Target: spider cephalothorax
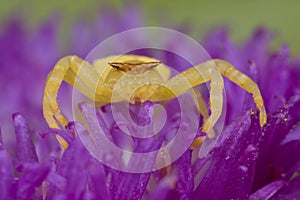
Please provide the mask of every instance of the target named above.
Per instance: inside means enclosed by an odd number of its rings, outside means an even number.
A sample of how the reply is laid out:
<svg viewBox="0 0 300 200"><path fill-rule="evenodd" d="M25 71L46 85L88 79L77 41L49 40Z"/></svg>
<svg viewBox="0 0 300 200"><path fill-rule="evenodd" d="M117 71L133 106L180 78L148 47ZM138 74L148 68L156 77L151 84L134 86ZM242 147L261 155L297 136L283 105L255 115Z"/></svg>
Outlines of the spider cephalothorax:
<svg viewBox="0 0 300 200"><path fill-rule="evenodd" d="M226 77L253 95L254 101L260 113L260 125L263 126L266 122L266 113L262 97L257 84L244 74L239 71L226 61L217 59L205 62L190 68L171 78L170 77L170 69L157 59L144 56L130 55L122 55L118 56L111 56L101 59L95 60L93 65L76 56L68 56L61 59L55 66L53 70L49 73L44 92L43 109L45 119L51 128L60 128L59 124L66 126L67 122L61 111L56 99L58 90L62 82L65 81L77 88L81 92L90 99L96 102L96 106L125 100L133 104L138 102L142 103L148 100L153 101L164 101L172 99L184 93L188 90L200 84L210 81L210 102L211 114L208 116L207 108L198 90L195 90L197 95L194 101L204 118L204 122L202 131L207 133L209 137L214 137L212 129L220 116L222 111L223 101L223 92L224 84L222 75Z"/></svg>

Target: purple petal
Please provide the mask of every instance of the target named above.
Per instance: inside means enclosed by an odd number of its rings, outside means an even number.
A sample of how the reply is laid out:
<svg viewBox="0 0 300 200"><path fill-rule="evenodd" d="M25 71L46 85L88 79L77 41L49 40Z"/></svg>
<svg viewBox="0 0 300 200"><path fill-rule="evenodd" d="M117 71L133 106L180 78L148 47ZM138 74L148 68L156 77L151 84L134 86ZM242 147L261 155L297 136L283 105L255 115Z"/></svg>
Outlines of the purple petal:
<svg viewBox="0 0 300 200"><path fill-rule="evenodd" d="M42 198L42 189L36 191L36 188L40 186L47 176L51 167L47 164L33 163L27 163L22 166L21 175L18 181L17 198L20 199L29 199L33 198L34 199L38 199Z"/></svg>
<svg viewBox="0 0 300 200"><path fill-rule="evenodd" d="M38 162L38 160L33 142L32 143L31 135L29 131L28 127L25 120L22 116L21 114L17 113L13 115L13 118L15 126L16 137L17 145L17 150L20 163L21 162Z"/></svg>
<svg viewBox="0 0 300 200"><path fill-rule="evenodd" d="M272 33L265 29L261 27L254 31L251 38L245 43L245 45L243 49L243 54L245 57L245 61L251 60L260 70L264 71L264 69L268 56L268 51L267 51L271 41L272 37Z"/></svg>
<svg viewBox="0 0 300 200"><path fill-rule="evenodd" d="M12 169L13 169L12 165L12 161L7 152L3 149L2 143L1 128L0 130L0 178L0 199L14 199L16 198L15 194L16 196L15 190L16 192L16 186L14 182L13 172Z"/></svg>
<svg viewBox="0 0 300 200"><path fill-rule="evenodd" d="M141 199L145 191L150 177L150 173L141 173L137 174L133 173L128 173L122 172L115 170L110 170L111 177L111 181L109 189L112 196L112 199L124 200L129 199Z"/></svg>
<svg viewBox="0 0 300 200"><path fill-rule="evenodd" d="M65 152L59 164L58 164L56 172L51 174L48 178L50 179L51 184L48 196L49 199L64 198L76 198L74 199L82 198L103 199L107 199L109 196L105 183L106 178L103 165L98 161L91 157L91 156L86 150L77 136L73 140L69 140L69 147ZM78 135L81 139L85 140L84 143L93 142L88 140L90 137L87 138L88 133L85 128L81 125L77 123L72 124L64 135ZM76 133L71 133L76 130ZM58 181L61 184L57 184Z"/></svg>
<svg viewBox="0 0 300 200"><path fill-rule="evenodd" d="M149 200L166 199L176 199L177 197L176 195L172 194L171 190L172 191L173 191L175 187L176 183L176 175L170 175L160 180L156 187L149 195L147 199Z"/></svg>
<svg viewBox="0 0 300 200"><path fill-rule="evenodd" d="M260 156L257 162L255 179L254 180L254 191L273 181L277 179L288 178L292 172L288 172L288 170L293 168L299 161L299 157L297 153L299 150L299 141L292 141L283 145L282 146L282 142L296 122L296 118L291 115L291 111L297 108L297 106L300 101L300 95L294 97L286 104L282 107L276 112L268 118L268 123L264 130L262 139L260 145Z"/></svg>
<svg viewBox="0 0 300 200"><path fill-rule="evenodd" d="M290 142L280 147L280 150L277 151L277 155L273 157L272 162L272 163L275 173L281 174L281 176L286 177L291 177L292 175L295 171L296 170L300 168L300 138L299 140Z"/></svg>
<svg viewBox="0 0 300 200"><path fill-rule="evenodd" d="M54 172L50 172L47 177L47 181L51 184L53 184L50 187L50 192L48 192L48 197L50 197L52 193L51 188L52 190L54 186L61 189L67 187L67 182L66 178L65 178L62 176Z"/></svg>
<svg viewBox="0 0 300 200"><path fill-rule="evenodd" d="M97 160L91 157L90 158L89 163L87 169L88 183L88 187L87 194L90 199L102 199L104 200L111 199L109 192L108 194L108 189L106 183L107 178L106 177L104 166Z"/></svg>
<svg viewBox="0 0 300 200"><path fill-rule="evenodd" d="M89 155L83 147L79 140L76 139L70 143L68 149L64 153L63 157L58 165L56 173L66 179L65 187L61 188L57 188L57 187L52 185L50 189L49 196L50 199L55 198L58 196L62 195L66 198L75 198L73 199L83 198L85 191L87 183L87 179L85 170L88 162Z"/></svg>
<svg viewBox="0 0 300 200"><path fill-rule="evenodd" d="M299 88L299 81L295 75L290 65L289 52L289 48L285 45L280 48L279 52L272 55L269 59L264 68L261 69L261 83L260 85L264 99L266 105L267 111L272 112L279 108L280 105L284 103L290 98L294 95L297 87Z"/></svg>
<svg viewBox="0 0 300 200"><path fill-rule="evenodd" d="M194 192L193 197L195 199L199 198L210 199L246 199L252 188L253 177L255 168L255 164L258 154L258 141L261 136L259 132L258 133L259 127L257 117L251 120L249 112L240 119L234 122L223 131L217 143L217 147L212 152L212 162L210 167L207 171L201 182Z"/></svg>
<svg viewBox="0 0 300 200"><path fill-rule="evenodd" d="M271 199L274 200L290 200L295 199L295 200L300 198L300 189L299 191L300 185L300 176L298 175L297 177L292 180L279 190Z"/></svg>
<svg viewBox="0 0 300 200"><path fill-rule="evenodd" d="M192 173L191 160L191 154L190 150L187 150L179 159L172 164L173 170L177 171L176 176L177 174L177 179L175 191L177 192L177 197L179 197L181 199L190 199L190 197L193 191L194 187L194 178Z"/></svg>
<svg viewBox="0 0 300 200"><path fill-rule="evenodd" d="M56 138L57 137L53 137L53 133L50 135L48 135L48 130L45 131L40 133L36 133L35 139L36 139L35 143L35 147L39 161L41 162L45 162L49 161L49 158L59 158L62 152L61 146L60 145Z"/></svg>
<svg viewBox="0 0 300 200"><path fill-rule="evenodd" d="M15 192L16 188L14 184L14 178L12 172L12 162L9 156L5 150L0 150L0 192L0 199L15 199Z"/></svg>
<svg viewBox="0 0 300 200"><path fill-rule="evenodd" d="M2 134L1 127L0 128L0 150L3 150L4 149L3 142Z"/></svg>
<svg viewBox="0 0 300 200"><path fill-rule="evenodd" d="M281 142L282 145L286 144L292 141L299 140L300 138L300 126L298 125L296 125L296 127L292 129L290 133L287 135L286 136Z"/></svg>
<svg viewBox="0 0 300 200"><path fill-rule="evenodd" d="M275 181L265 186L254 193L249 197L249 200L253 200L262 199L267 200L271 198L275 193L283 187L286 182L287 181L280 180L279 181Z"/></svg>
<svg viewBox="0 0 300 200"><path fill-rule="evenodd" d="M112 199L140 199L142 196L146 188L148 181L150 177L150 173L140 173L138 174L122 172L114 169L107 168L108 172L111 176L111 180L109 189ZM87 115L89 111L87 105L86 105L83 110L83 111L86 115L90 127L93 123L90 119L91 115ZM140 112L137 113L148 113L149 106L142 106ZM138 122L137 126L145 123L145 120L141 120L140 118ZM99 121L101 126L105 126L103 122ZM116 130L112 130L111 134L113 135ZM129 165L135 164L130 162ZM106 131L107 127L103 127ZM119 132L118 133L122 134L118 128Z"/></svg>

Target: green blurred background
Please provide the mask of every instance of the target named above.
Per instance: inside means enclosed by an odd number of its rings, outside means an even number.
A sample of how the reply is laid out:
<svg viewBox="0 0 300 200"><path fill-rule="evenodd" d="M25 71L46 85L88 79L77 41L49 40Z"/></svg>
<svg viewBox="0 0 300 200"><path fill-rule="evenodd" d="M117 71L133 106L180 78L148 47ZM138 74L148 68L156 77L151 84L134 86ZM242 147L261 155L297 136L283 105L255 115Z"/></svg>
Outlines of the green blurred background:
<svg viewBox="0 0 300 200"><path fill-rule="evenodd" d="M146 21L145 25L152 26L166 26L171 27L180 24L187 24L191 31L191 36L197 39L205 34L211 28L218 25L229 25L233 39L237 42L241 42L249 36L254 28L258 26L265 26L276 32L276 40L271 46L276 49L280 43L289 43L294 55L299 55L300 47L298 38L300 34L299 22L300 20L300 1L277 1L273 0L251 1L240 1L232 0L224 1L206 0L202 1L192 0L169 1L157 0L129 1L113 0L109 3L106 1L82 1L62 0L42 1L26 0L28 1L18 0L2 1L0 8L0 25L1 29L6 20L14 15L20 13L26 16L27 26L30 28L34 27L41 23L53 13L59 13L63 21L61 31L63 38L67 36L73 21L80 16L83 16L92 19L101 9L106 8L113 9L121 11L123 6L127 3L134 3L139 5Z"/></svg>

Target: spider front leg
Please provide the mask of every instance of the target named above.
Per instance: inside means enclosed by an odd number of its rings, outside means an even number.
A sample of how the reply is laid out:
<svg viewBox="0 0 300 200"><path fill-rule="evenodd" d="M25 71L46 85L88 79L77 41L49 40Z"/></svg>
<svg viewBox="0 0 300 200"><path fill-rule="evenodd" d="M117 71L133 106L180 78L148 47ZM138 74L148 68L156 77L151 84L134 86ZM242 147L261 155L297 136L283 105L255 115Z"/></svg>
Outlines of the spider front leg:
<svg viewBox="0 0 300 200"><path fill-rule="evenodd" d="M203 131L207 133L209 137L214 137L213 131L211 131L220 116L222 111L223 99L223 90L224 84L221 75L222 74L235 83L253 95L254 101L257 107L260 112L260 125L262 126L266 124L266 113L263 100L257 84L244 74L240 72L227 62L222 60L212 60L195 66L185 71L169 80L165 85L159 88L155 94L151 98L151 100L156 101L168 100L180 95L187 91L189 89L203 83L207 82L211 80L210 97L211 116L205 121L203 127Z"/></svg>
<svg viewBox="0 0 300 200"><path fill-rule="evenodd" d="M210 102L211 114L208 118L208 113L207 108L201 95L200 92L194 89L196 96L198 96L198 100L193 97L193 99L197 107L204 119L204 123L202 129L203 132L207 133L208 137L213 138L215 135L213 129L212 129L221 115L223 106L223 92L224 84L223 79L221 75L218 71L215 66L207 67L206 62L198 66L193 67L185 71L169 80L165 85L160 87L155 94L156 95L151 96L150 100L155 101L159 101L168 100L180 95L184 93L191 88L211 80L210 86Z"/></svg>
<svg viewBox="0 0 300 200"><path fill-rule="evenodd" d="M261 127L265 125L267 121L267 116L266 111L264 106L264 102L258 86L253 80L246 75L237 70L234 66L227 62L223 60L217 59L213 60L213 61L217 66L218 69L222 75L223 75L233 82L238 85L243 89L252 94L255 104L260 113L260 125Z"/></svg>
<svg viewBox="0 0 300 200"><path fill-rule="evenodd" d="M209 138L214 138L215 136L213 129L214 126L217 122L222 113L223 107L223 95L224 83L223 79L221 75L216 69L217 68L213 67L209 69L208 69L210 76L211 80L210 85L210 101L211 115L204 122L202 129L203 132L207 133Z"/></svg>
<svg viewBox="0 0 300 200"><path fill-rule="evenodd" d="M76 56L67 56L58 61L58 62L48 76L44 91L43 108L43 113L49 127L58 129L62 126L66 126L68 122L65 117L61 112L60 106L57 101L57 97L58 91L63 81L65 81L71 85L75 87L86 96L91 99L95 101L100 101L104 102L108 99L95 92L98 90L97 84L99 80L99 77L93 66Z"/></svg>
<svg viewBox="0 0 300 200"><path fill-rule="evenodd" d="M66 126L68 122L67 121L65 117L61 112L60 106L58 105L57 100L56 101L58 91L61 85L64 80L66 74L67 74L70 67L70 64L71 56L65 57L58 61L54 68L48 75L46 83L44 90L43 107L43 114L50 128L57 128L61 127L57 124L59 123L64 126Z"/></svg>
<svg viewBox="0 0 300 200"><path fill-rule="evenodd" d="M209 116L208 113L208 109L205 101L202 96L201 92L196 88L193 88L193 91L195 95L192 96L194 102L197 107L198 110L203 118L204 121L206 121Z"/></svg>

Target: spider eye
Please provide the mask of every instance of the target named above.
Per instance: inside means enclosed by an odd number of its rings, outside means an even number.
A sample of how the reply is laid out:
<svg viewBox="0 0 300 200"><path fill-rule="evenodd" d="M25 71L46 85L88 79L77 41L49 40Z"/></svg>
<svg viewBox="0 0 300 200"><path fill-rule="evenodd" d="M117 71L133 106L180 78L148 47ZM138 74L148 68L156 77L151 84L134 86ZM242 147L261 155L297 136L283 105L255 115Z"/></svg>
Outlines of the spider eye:
<svg viewBox="0 0 300 200"><path fill-rule="evenodd" d="M124 63L115 62L111 63L108 63L109 65L116 69L120 71L127 72L131 70L132 66L128 64Z"/></svg>
<svg viewBox="0 0 300 200"><path fill-rule="evenodd" d="M162 63L160 61L156 62L143 62L135 60L131 60L133 61L119 62L115 62L107 63L111 66L116 69L124 72L133 71L140 72L144 72L153 68L154 68L160 64Z"/></svg>
<svg viewBox="0 0 300 200"><path fill-rule="evenodd" d="M120 69L120 66L118 64L114 63L107 63L112 67L118 69Z"/></svg>
<svg viewBox="0 0 300 200"><path fill-rule="evenodd" d="M146 66L150 69L157 67L160 63L161 65L161 62L148 62L150 63L145 63Z"/></svg>

